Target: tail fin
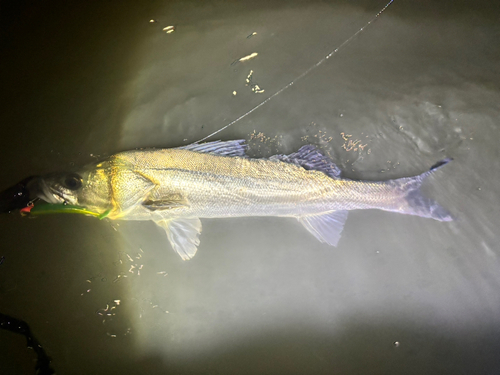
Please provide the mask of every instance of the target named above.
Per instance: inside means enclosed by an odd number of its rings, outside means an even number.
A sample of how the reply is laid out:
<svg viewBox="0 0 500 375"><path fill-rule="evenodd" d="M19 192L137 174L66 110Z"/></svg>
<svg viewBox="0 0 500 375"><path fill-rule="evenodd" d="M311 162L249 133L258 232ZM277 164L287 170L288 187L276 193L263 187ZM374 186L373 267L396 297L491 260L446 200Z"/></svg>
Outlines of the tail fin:
<svg viewBox="0 0 500 375"><path fill-rule="evenodd" d="M453 217L448 211L433 200L426 197L419 190L425 178L451 161L451 158L446 158L433 165L428 171L414 177L404 178L396 180L399 188L406 192L405 198L407 206L404 209L403 213L422 217L431 218L440 221L452 221Z"/></svg>
<svg viewBox="0 0 500 375"><path fill-rule="evenodd" d="M424 179L438 169L444 166L453 160L452 158L446 158L440 161L439 161L432 166L431 167L429 170L430 171L425 172L419 176L421 176L423 180Z"/></svg>

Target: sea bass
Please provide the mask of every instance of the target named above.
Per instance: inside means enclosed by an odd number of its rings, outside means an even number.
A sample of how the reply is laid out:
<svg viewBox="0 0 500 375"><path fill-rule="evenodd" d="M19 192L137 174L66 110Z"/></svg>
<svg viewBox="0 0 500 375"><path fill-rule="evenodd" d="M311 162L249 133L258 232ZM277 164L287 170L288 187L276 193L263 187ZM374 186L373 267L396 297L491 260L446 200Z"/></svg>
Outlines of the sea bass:
<svg viewBox="0 0 500 375"><path fill-rule="evenodd" d="M63 203L69 207L81 207L84 213L116 220L151 220L164 229L173 248L184 260L191 259L196 253L202 228L200 218L219 218L253 216L269 216L294 217L312 234L319 240L333 246L337 245L349 210L366 209L377 209L430 218L440 221L449 221L453 218L445 209L419 192L423 180L434 171L452 159L446 159L433 166L429 171L417 176L379 182L350 180L341 177L341 170L314 146L308 145L289 155L277 155L264 159L254 159L246 156L244 140L198 143L176 148L164 149L136 150L119 153L78 173L51 174L40 179L38 197L49 203L58 204Z"/></svg>

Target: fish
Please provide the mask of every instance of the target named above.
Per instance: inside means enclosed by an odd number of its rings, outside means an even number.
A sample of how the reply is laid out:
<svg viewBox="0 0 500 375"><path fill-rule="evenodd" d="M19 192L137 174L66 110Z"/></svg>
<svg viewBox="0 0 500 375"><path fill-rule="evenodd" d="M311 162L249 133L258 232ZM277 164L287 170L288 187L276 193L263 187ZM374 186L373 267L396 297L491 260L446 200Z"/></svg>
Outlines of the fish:
<svg viewBox="0 0 500 375"><path fill-rule="evenodd" d="M200 219L260 216L295 217L318 241L337 247L349 210L375 209L423 217L445 222L453 220L452 215L435 201L422 195L419 189L426 178L452 159L444 159L420 175L383 181L352 180L342 177L342 172L333 161L313 145L306 145L290 155L279 154L266 158L251 158L247 156L245 140L201 142L174 148L133 150L115 154L76 173L54 173L39 178L36 196L50 204L59 204L71 211L113 220L151 220L164 230L173 249L184 261L193 258L197 252L202 226Z"/></svg>

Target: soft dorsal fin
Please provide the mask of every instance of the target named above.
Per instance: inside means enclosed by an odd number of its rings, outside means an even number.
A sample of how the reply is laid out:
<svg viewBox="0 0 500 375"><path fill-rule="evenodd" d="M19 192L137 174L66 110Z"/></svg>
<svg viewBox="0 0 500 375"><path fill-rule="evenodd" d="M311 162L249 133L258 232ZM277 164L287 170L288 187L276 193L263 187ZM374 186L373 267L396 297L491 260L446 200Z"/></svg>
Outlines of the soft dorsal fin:
<svg viewBox="0 0 500 375"><path fill-rule="evenodd" d="M203 153L209 153L226 156L233 156L246 157L245 150L246 152L247 145L245 144L245 140L241 140L223 141L217 141L202 143L194 143L189 145L178 147L178 149L183 149Z"/></svg>
<svg viewBox="0 0 500 375"><path fill-rule="evenodd" d="M324 155L313 145L306 145L301 147L298 151L289 155L275 155L270 158L270 160L278 160L299 165L308 170L316 170L321 171L333 178L340 178L341 171L328 157Z"/></svg>
<svg viewBox="0 0 500 375"><path fill-rule="evenodd" d="M155 221L155 223L164 229L173 248L181 257L184 260L188 260L194 257L197 251L197 247L200 242L198 237L202 229L201 221L197 218L176 218L174 219L168 219Z"/></svg>
<svg viewBox="0 0 500 375"><path fill-rule="evenodd" d="M298 218L299 222L312 234L319 240L333 246L337 246L339 240L349 211L339 210L341 211L334 211L323 214L303 216Z"/></svg>

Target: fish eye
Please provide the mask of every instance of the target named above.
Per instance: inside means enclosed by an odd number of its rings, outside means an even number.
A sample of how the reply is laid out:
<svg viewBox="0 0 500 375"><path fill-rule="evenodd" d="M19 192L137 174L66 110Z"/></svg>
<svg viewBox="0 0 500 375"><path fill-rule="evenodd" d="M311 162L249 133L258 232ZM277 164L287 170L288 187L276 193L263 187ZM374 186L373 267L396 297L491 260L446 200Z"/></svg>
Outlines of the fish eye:
<svg viewBox="0 0 500 375"><path fill-rule="evenodd" d="M82 179L79 175L75 174L70 174L65 177L63 181L63 184L67 189L72 190L78 190L82 185Z"/></svg>

